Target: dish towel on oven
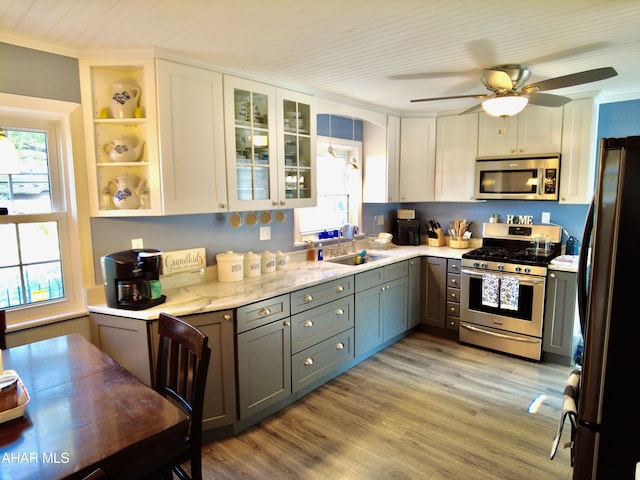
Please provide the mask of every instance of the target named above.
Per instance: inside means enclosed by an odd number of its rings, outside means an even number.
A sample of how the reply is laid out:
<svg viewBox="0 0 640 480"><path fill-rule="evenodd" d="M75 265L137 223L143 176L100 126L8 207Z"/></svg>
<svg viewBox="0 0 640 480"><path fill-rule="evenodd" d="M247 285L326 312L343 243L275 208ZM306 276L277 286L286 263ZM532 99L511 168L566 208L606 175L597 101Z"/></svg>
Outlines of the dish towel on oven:
<svg viewBox="0 0 640 480"><path fill-rule="evenodd" d="M518 310L519 296L519 282L518 278L510 276L502 276L500 279L500 308L507 310Z"/></svg>
<svg viewBox="0 0 640 480"><path fill-rule="evenodd" d="M500 298L499 299L500 289L500 276L495 274L484 273L482 277L482 305L487 306L498 308L499 304Z"/></svg>

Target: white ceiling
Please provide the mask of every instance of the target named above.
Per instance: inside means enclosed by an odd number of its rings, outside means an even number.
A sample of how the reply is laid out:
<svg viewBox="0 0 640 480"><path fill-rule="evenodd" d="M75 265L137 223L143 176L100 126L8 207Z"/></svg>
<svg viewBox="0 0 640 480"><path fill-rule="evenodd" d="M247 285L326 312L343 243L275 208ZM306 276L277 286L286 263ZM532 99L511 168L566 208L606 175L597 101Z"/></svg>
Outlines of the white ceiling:
<svg viewBox="0 0 640 480"><path fill-rule="evenodd" d="M400 113L426 114L472 107L478 100L469 99L410 104L411 98L487 93L479 78L482 68L508 63L527 63L533 72L528 83L590 69L611 66L619 72L617 77L594 83L549 92L564 95L602 90L606 100L640 98L640 2L636 0L536 0L525 2L508 0L263 0L0 0L0 41L6 41L8 34L49 42L50 48L101 47L157 47L212 63L235 72L247 72L269 81L281 82L309 91L323 93L330 99L345 97ZM422 73L413 79L393 78Z"/></svg>

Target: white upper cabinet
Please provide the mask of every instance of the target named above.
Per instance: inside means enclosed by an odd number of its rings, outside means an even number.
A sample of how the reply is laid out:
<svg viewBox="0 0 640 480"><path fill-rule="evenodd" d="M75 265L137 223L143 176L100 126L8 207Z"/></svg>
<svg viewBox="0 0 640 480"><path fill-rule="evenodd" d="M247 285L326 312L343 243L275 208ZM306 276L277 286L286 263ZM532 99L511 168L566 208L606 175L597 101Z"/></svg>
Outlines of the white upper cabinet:
<svg viewBox="0 0 640 480"><path fill-rule="evenodd" d="M533 105L527 107L517 115L503 118L491 116L485 113L479 113L478 146L478 156L530 155L554 153L560 152L561 147L563 108L542 107Z"/></svg>
<svg viewBox="0 0 640 480"><path fill-rule="evenodd" d="M299 207L315 205L317 197L315 183L315 148L316 114L312 97L284 90L258 82L230 76L224 76L226 154L229 208L233 211Z"/></svg>
<svg viewBox="0 0 640 480"><path fill-rule="evenodd" d="M81 85L85 120L91 216L131 216L185 214L223 211L227 209L224 152L222 78L218 73L150 58L128 59L124 62L120 59L80 59Z"/></svg>
<svg viewBox="0 0 640 480"><path fill-rule="evenodd" d="M226 170L225 166L222 75L216 72L159 60L157 64L158 89L158 118L160 145L162 194L162 209L164 214L181 214L227 211Z"/></svg>
<svg viewBox="0 0 640 480"><path fill-rule="evenodd" d="M435 188L435 201L450 202L467 202L474 201L474 183L475 161L477 155L478 135L478 114L461 115L437 117L436 140Z"/></svg>
<svg viewBox="0 0 640 480"><path fill-rule="evenodd" d="M398 202L399 172L400 126L400 117L388 116L386 127L367 121L363 121L364 155L363 178L363 203L377 203Z"/></svg>
<svg viewBox="0 0 640 480"><path fill-rule="evenodd" d="M597 138L598 106L592 97L574 100L564 106L564 117L562 135L560 182L559 202L569 204L587 204L591 202L594 193L596 166Z"/></svg>
<svg viewBox="0 0 640 480"><path fill-rule="evenodd" d="M402 118L400 136L400 157L399 200L404 202L434 201L434 187L436 132L436 118Z"/></svg>

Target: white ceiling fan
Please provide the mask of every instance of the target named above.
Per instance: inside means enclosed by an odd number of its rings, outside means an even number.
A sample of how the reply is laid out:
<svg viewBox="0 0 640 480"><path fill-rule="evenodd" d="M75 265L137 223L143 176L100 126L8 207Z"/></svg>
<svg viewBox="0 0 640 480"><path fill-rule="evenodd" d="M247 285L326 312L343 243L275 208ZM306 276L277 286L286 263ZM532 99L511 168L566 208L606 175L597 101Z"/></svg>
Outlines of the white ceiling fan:
<svg viewBox="0 0 640 480"><path fill-rule="evenodd" d="M505 64L483 69L481 79L486 88L492 92L487 94L475 94L439 97L414 99L410 102L420 102L453 99L468 98L483 99L481 103L461 113L469 113L482 107L488 113L495 116L508 116L517 114L529 104L551 107L559 107L572 100L568 97L540 92L594 82L617 76L616 70L610 66L576 73L541 81L533 84L525 85L531 74L530 68L523 64Z"/></svg>

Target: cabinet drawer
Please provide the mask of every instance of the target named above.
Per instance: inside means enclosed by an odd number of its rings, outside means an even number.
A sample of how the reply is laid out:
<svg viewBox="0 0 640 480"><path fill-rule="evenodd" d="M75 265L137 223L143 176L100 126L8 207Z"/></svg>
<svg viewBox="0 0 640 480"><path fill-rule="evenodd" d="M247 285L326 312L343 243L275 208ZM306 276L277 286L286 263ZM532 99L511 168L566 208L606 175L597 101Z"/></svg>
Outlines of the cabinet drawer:
<svg viewBox="0 0 640 480"><path fill-rule="evenodd" d="M350 329L292 356L292 388L294 393L327 375L341 366L354 358L354 350L353 346L354 336L354 330Z"/></svg>
<svg viewBox="0 0 640 480"><path fill-rule="evenodd" d="M461 274L449 273L447 275L447 283L448 287L456 288L458 289L460 288L461 278Z"/></svg>
<svg viewBox="0 0 640 480"><path fill-rule="evenodd" d="M237 309L237 332L240 333L269 323L289 316L290 312L289 295L283 295L265 300L241 307Z"/></svg>
<svg viewBox="0 0 640 480"><path fill-rule="evenodd" d="M448 259L448 272L451 273L455 273L459 274L461 271L461 260L459 259Z"/></svg>
<svg viewBox="0 0 640 480"><path fill-rule="evenodd" d="M297 353L322 341L354 326L354 299L352 295L351 296L337 300L292 316L291 327L292 325L292 352Z"/></svg>
<svg viewBox="0 0 640 480"><path fill-rule="evenodd" d="M359 273L355 276L355 287L356 292L360 292L367 289L384 283L383 269L382 267L371 270L365 272Z"/></svg>
<svg viewBox="0 0 640 480"><path fill-rule="evenodd" d="M291 294L291 313L296 314L309 309L329 302L353 293L354 291L354 276L348 276L311 287L306 288L295 292Z"/></svg>
<svg viewBox="0 0 640 480"><path fill-rule="evenodd" d="M447 287L447 301L450 302L454 302L459 303L460 301L460 289Z"/></svg>
<svg viewBox="0 0 640 480"><path fill-rule="evenodd" d="M402 261L394 264L383 267L383 276L384 282L390 282L390 281L405 277L408 275L408 261Z"/></svg>
<svg viewBox="0 0 640 480"><path fill-rule="evenodd" d="M460 304L458 303L451 302L447 302L447 316L454 316L459 317L460 313Z"/></svg>
<svg viewBox="0 0 640 480"><path fill-rule="evenodd" d="M446 328L451 330L455 330L458 331L459 329L459 317L447 316L446 321Z"/></svg>
<svg viewBox="0 0 640 480"><path fill-rule="evenodd" d="M408 261L404 261L378 268L365 272L360 273L356 275L356 292L360 292L369 288L373 287L401 278L408 276L409 267L408 265Z"/></svg>

